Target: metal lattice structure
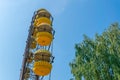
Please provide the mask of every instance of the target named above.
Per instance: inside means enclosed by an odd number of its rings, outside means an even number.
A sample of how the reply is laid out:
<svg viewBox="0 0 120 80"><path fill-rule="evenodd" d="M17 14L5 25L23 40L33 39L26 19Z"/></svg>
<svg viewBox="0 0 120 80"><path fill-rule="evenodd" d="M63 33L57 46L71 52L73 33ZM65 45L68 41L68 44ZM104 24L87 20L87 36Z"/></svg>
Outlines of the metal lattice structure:
<svg viewBox="0 0 120 80"><path fill-rule="evenodd" d="M54 58L52 55L53 51L53 41L55 32L53 28L52 27L53 18L50 13L46 10L45 9L41 9L35 12L34 13L29 30L28 38L27 38L25 50L23 58L22 67L20 75L20 80L43 80L45 76L49 76L49 80L51 79L51 69ZM51 67L48 67L49 66Z"/></svg>

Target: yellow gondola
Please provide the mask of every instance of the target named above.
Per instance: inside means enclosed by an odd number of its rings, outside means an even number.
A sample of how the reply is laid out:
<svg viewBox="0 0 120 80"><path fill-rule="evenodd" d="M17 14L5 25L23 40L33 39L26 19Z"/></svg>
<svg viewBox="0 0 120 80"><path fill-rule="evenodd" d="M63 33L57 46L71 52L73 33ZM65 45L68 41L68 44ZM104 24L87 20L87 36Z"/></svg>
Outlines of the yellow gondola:
<svg viewBox="0 0 120 80"><path fill-rule="evenodd" d="M37 44L34 37L32 35L31 40L30 48L32 49L36 48L36 44Z"/></svg>
<svg viewBox="0 0 120 80"><path fill-rule="evenodd" d="M38 33L38 29L35 27L34 26L32 36L30 36L34 39L35 38L37 33Z"/></svg>
<svg viewBox="0 0 120 80"><path fill-rule="evenodd" d="M36 41L33 41L30 46L31 50L32 49L36 48L36 43L37 45Z"/></svg>
<svg viewBox="0 0 120 80"><path fill-rule="evenodd" d="M51 25L51 20L45 17L41 17L37 19L36 18L33 25L36 27L40 27L38 26L42 23L47 23Z"/></svg>
<svg viewBox="0 0 120 80"><path fill-rule="evenodd" d="M47 32L52 33L52 29L53 30L51 26L52 25L50 25L46 23L42 23L38 26L40 27L36 27L37 31L40 32Z"/></svg>
<svg viewBox="0 0 120 80"><path fill-rule="evenodd" d="M33 71L36 75L40 76L44 76L49 74L51 72L52 66L49 62L41 61L37 62L34 63Z"/></svg>
<svg viewBox="0 0 120 80"><path fill-rule="evenodd" d="M30 63L33 61L33 53L31 52L30 51L27 59L27 62Z"/></svg>
<svg viewBox="0 0 120 80"><path fill-rule="evenodd" d="M51 33L47 32L38 32L36 36L36 40L39 45L44 46L50 45L50 44L53 39L53 35Z"/></svg>
<svg viewBox="0 0 120 80"><path fill-rule="evenodd" d="M24 74L24 78L27 80L28 80L28 79L30 75L30 68L26 68L26 73Z"/></svg>
<svg viewBox="0 0 120 80"><path fill-rule="evenodd" d="M30 63L34 60L30 57L28 57L27 60L28 63Z"/></svg>
<svg viewBox="0 0 120 80"><path fill-rule="evenodd" d="M50 20L51 15L48 11L44 9L41 9L37 11L37 13L36 18L45 17L49 18Z"/></svg>
<svg viewBox="0 0 120 80"><path fill-rule="evenodd" d="M28 79L30 76L30 74L26 73L25 72L24 78L25 80L29 80Z"/></svg>
<svg viewBox="0 0 120 80"><path fill-rule="evenodd" d="M50 59L51 55L49 51L47 50L40 49L36 51L34 55L34 60L37 61L45 61L50 62Z"/></svg>

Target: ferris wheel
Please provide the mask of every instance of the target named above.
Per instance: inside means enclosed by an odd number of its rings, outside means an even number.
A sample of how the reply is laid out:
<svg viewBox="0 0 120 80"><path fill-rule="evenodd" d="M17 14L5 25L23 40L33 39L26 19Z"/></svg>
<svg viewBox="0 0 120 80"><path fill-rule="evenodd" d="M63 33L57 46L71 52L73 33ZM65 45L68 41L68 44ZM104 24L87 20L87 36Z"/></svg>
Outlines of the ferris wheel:
<svg viewBox="0 0 120 80"><path fill-rule="evenodd" d="M24 56L23 60L22 67L20 75L20 80L43 80L45 76L48 76L48 80L52 79L51 78L52 63L54 62L53 49L53 42L55 31L52 26L53 20L53 18L51 14L45 9L39 9L39 10L34 12L29 30L28 39L27 37L25 52L24 51Z"/></svg>

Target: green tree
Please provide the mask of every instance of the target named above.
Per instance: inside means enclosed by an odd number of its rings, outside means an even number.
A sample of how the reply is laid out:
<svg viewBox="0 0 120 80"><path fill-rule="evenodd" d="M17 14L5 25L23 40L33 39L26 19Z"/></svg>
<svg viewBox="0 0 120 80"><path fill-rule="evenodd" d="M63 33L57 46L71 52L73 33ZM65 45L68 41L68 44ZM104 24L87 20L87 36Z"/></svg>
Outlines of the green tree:
<svg viewBox="0 0 120 80"><path fill-rule="evenodd" d="M75 45L76 52L75 53L75 58L70 64L71 69L71 73L72 73L75 79L76 80L82 80L81 77L84 77L85 80L120 80L120 27L118 23L114 23L116 24L113 24L106 30L100 35L96 34L94 39L91 39L85 35L84 34L84 38L83 42L80 43Z"/></svg>

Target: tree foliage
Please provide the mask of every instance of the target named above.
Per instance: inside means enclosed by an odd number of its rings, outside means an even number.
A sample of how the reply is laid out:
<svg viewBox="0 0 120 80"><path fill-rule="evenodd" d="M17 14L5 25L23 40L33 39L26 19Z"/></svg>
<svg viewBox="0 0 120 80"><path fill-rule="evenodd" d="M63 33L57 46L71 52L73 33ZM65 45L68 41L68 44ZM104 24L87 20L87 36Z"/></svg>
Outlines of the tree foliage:
<svg viewBox="0 0 120 80"><path fill-rule="evenodd" d="M84 38L83 42L75 45L76 52L75 53L75 59L70 63L71 71L71 72L75 78L75 80L82 80L81 77L84 77L85 80L120 80L120 27L118 23L114 23L116 24L113 24L106 30L100 35L96 34L95 37L95 39L91 39L85 35L84 34Z"/></svg>

